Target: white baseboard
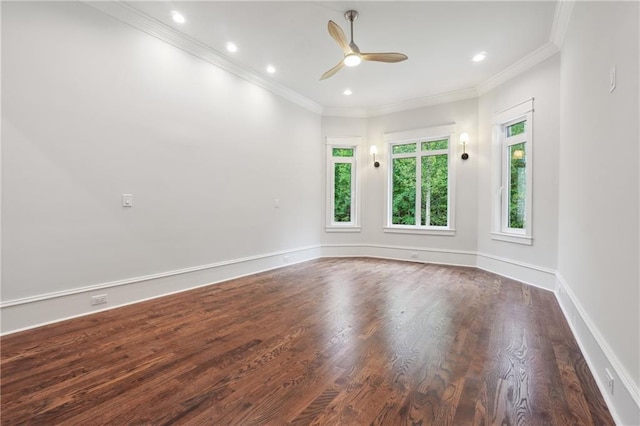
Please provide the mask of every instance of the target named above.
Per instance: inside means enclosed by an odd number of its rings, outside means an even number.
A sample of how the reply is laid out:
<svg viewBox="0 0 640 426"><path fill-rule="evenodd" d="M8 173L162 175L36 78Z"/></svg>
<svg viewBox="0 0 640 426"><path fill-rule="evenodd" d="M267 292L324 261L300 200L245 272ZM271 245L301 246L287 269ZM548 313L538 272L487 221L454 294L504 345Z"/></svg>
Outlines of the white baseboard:
<svg viewBox="0 0 640 426"><path fill-rule="evenodd" d="M321 247L318 245L277 252L166 272L69 290L2 302L0 306L0 334L4 335L102 311L205 286L317 258L321 256ZM90 305L91 296L107 293L107 303L95 306Z"/></svg>
<svg viewBox="0 0 640 426"><path fill-rule="evenodd" d="M416 247L396 246L368 244L331 244L322 246L322 257L355 257L359 256L439 264L474 267L531 285L551 291L555 289L555 271L545 268L487 254L470 251Z"/></svg>
<svg viewBox="0 0 640 426"><path fill-rule="evenodd" d="M565 317L568 322L589 367L616 423L620 425L631 426L640 425L640 389L635 385L626 371L574 294L560 273L556 272L556 286L555 295ZM614 380L614 390L613 394L609 391L605 374L605 367L612 373Z"/></svg>
<svg viewBox="0 0 640 426"><path fill-rule="evenodd" d="M552 291L555 289L555 271L550 269L484 253L477 253L477 257L475 266L481 269L533 286Z"/></svg>
<svg viewBox="0 0 640 426"><path fill-rule="evenodd" d="M369 244L327 244L322 246L322 257L365 257L380 258L438 264L461 266L475 266L475 253L470 251L414 247L381 245Z"/></svg>
<svg viewBox="0 0 640 426"><path fill-rule="evenodd" d="M329 245L305 247L200 266L78 288L69 290L0 302L0 336L131 304L276 268L321 257L369 257L472 267L476 267L530 284L553 290L554 285L548 285L548 271L538 267L470 251L432 248L365 244L329 244ZM107 294L108 303L95 306L90 305L91 297L99 294Z"/></svg>
<svg viewBox="0 0 640 426"><path fill-rule="evenodd" d="M531 285L555 292L556 297L613 416L618 425L640 425L640 392L633 382L558 272L545 268L487 254L472 251L368 244L328 244L300 248L146 276L20 299L0 302L0 335L8 334L180 292L321 257L367 257L471 267L475 267ZM616 384L613 396L607 391L604 368L612 372ZM109 303L90 307L90 296L107 293Z"/></svg>

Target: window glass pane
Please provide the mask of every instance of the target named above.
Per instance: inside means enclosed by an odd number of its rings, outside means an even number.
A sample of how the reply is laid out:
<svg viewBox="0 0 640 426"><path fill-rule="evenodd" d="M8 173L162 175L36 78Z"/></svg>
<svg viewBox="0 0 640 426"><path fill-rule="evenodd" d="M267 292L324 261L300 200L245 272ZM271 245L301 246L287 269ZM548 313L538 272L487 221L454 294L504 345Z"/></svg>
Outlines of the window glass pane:
<svg viewBox="0 0 640 426"><path fill-rule="evenodd" d="M410 144L394 145L392 147L392 153L394 154L407 153L411 153L416 152L416 146L415 142Z"/></svg>
<svg viewBox="0 0 640 426"><path fill-rule="evenodd" d="M448 226L448 221L447 215L448 201L447 193L448 191L448 166L447 155L437 155L435 156L424 156L421 158L422 162L422 204L421 225L434 226Z"/></svg>
<svg viewBox="0 0 640 426"><path fill-rule="evenodd" d="M448 139L442 139L444 140L430 141L426 142L422 142L422 151L434 150L447 149L448 147Z"/></svg>
<svg viewBox="0 0 640 426"><path fill-rule="evenodd" d="M403 158L393 159L392 206L392 224L405 225L415 225L416 179L416 157L411 158Z"/></svg>
<svg viewBox="0 0 640 426"><path fill-rule="evenodd" d="M523 122L516 123L507 127L506 130L506 136L509 137L524 133L525 129L526 121L521 121Z"/></svg>
<svg viewBox="0 0 640 426"><path fill-rule="evenodd" d="M333 148L333 157L353 157L353 148Z"/></svg>
<svg viewBox="0 0 640 426"><path fill-rule="evenodd" d="M334 222L351 222L351 165L350 163L335 163L334 190Z"/></svg>
<svg viewBox="0 0 640 426"><path fill-rule="evenodd" d="M509 205L508 224L508 228L525 229L525 207L526 185L526 159L525 142L509 147L510 168L509 179L509 194L508 207Z"/></svg>

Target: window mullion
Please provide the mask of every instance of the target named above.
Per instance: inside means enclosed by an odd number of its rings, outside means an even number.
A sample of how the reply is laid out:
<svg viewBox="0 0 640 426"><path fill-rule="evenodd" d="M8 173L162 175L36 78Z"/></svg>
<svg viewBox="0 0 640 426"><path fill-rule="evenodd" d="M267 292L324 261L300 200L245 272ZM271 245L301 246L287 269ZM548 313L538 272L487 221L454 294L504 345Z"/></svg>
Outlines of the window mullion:
<svg viewBox="0 0 640 426"><path fill-rule="evenodd" d="M420 154L416 154L416 203L415 212L416 210L415 219L415 225L420 227L422 223L421 221L422 191L422 158Z"/></svg>
<svg viewBox="0 0 640 426"><path fill-rule="evenodd" d="M391 157L392 159L403 158L411 158L416 156L416 153L400 153L396 154L392 154Z"/></svg>
<svg viewBox="0 0 640 426"><path fill-rule="evenodd" d="M508 230L509 199L510 181L509 159L508 150L509 146L506 142L502 149L502 176L501 183L502 181L501 206L501 228L504 233Z"/></svg>
<svg viewBox="0 0 640 426"><path fill-rule="evenodd" d="M331 162L331 177L330 182L331 188L330 195L331 199L330 203L331 203L330 211L331 215L331 219L330 223L335 225L336 221L335 218L336 214L335 207L336 209L335 203L335 199L336 195L335 190L335 186L336 164L335 158L332 157Z"/></svg>
<svg viewBox="0 0 640 426"><path fill-rule="evenodd" d="M356 165L355 156L350 160L351 166L351 199L350 214L351 212L350 219L350 223L355 223L356 205L356 196L355 198L356 192Z"/></svg>

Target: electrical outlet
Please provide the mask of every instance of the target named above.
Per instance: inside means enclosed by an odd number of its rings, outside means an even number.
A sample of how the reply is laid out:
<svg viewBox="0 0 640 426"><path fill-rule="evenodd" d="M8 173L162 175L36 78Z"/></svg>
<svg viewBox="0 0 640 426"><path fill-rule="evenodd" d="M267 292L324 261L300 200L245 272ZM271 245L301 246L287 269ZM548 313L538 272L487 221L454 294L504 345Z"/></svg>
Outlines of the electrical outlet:
<svg viewBox="0 0 640 426"><path fill-rule="evenodd" d="M106 304L107 302L107 294L103 294L101 295L92 296L91 299L91 303L92 307L94 305Z"/></svg>
<svg viewBox="0 0 640 426"><path fill-rule="evenodd" d="M607 387L611 395L614 395L614 379L612 373L608 370L610 369L605 368L605 375L607 383Z"/></svg>
<svg viewBox="0 0 640 426"><path fill-rule="evenodd" d="M410 258L413 259L418 259L418 253L416 252L411 252L410 254Z"/></svg>
<svg viewBox="0 0 640 426"><path fill-rule="evenodd" d="M286 254L283 258L283 262L286 263L288 263L290 259L291 258L287 255Z"/></svg>
<svg viewBox="0 0 640 426"><path fill-rule="evenodd" d="M609 88L610 92L613 92L615 90L616 86L616 67L615 65L610 69L609 80Z"/></svg>

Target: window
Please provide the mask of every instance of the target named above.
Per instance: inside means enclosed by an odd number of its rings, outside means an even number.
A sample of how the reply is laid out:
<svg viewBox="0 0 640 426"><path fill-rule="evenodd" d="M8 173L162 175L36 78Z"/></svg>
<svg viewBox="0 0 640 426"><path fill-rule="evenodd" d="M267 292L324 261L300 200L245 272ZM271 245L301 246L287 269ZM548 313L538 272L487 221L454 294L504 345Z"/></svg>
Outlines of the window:
<svg viewBox="0 0 640 426"><path fill-rule="evenodd" d="M532 217L532 172L531 155L533 143L533 98L493 116L493 144L494 148L493 179L495 190L492 237L493 239L531 245Z"/></svg>
<svg viewBox="0 0 640 426"><path fill-rule="evenodd" d="M359 232L358 204L357 155L360 138L327 138L327 219L326 231L331 232Z"/></svg>
<svg viewBox="0 0 640 426"><path fill-rule="evenodd" d="M389 134L384 136L388 144L389 166L387 221L386 232L427 233L445 235L451 235L455 233L453 225L453 170L451 159L452 142L454 139L455 125L444 126Z"/></svg>

